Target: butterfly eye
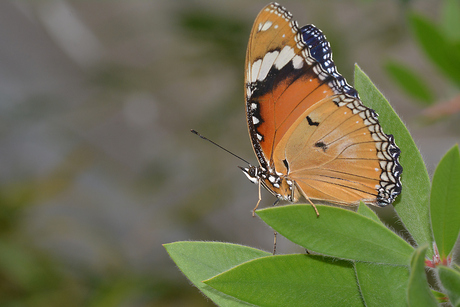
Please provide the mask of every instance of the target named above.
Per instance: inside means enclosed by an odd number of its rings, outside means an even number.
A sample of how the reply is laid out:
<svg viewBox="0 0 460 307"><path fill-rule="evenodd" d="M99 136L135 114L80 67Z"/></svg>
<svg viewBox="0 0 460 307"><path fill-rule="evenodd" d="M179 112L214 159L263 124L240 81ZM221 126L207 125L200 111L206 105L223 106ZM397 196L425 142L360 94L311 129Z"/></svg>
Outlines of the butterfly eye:
<svg viewBox="0 0 460 307"><path fill-rule="evenodd" d="M248 167L239 167L251 182L255 184L259 182L258 171L258 170L256 167L252 166Z"/></svg>

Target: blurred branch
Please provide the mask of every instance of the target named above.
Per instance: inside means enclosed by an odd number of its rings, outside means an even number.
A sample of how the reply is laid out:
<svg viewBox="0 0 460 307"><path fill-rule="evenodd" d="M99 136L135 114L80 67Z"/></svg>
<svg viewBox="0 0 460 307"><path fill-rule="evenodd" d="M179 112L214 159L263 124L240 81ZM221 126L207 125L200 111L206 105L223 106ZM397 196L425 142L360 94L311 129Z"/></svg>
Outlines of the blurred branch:
<svg viewBox="0 0 460 307"><path fill-rule="evenodd" d="M431 122L437 121L443 118L448 117L460 112L460 95L458 95L452 99L427 108L422 111L422 120L426 121Z"/></svg>

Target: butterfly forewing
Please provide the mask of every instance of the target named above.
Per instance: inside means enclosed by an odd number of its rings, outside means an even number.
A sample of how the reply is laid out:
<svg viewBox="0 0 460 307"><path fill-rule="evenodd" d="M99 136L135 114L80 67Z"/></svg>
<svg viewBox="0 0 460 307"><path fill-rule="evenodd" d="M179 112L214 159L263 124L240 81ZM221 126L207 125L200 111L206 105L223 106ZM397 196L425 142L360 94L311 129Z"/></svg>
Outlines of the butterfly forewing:
<svg viewBox="0 0 460 307"><path fill-rule="evenodd" d="M319 29L311 25L299 29L291 14L277 4L270 4L259 13L251 32L246 58L245 95L248 126L252 143L261 167L254 175L274 194L280 198L296 201L295 195L301 194L307 198L347 205L358 204L360 200L376 205L390 204L401 191L400 176L402 169L398 161L400 151L394 143L392 136L383 133L374 111L362 105L357 93L336 70L328 42Z"/></svg>
<svg viewBox="0 0 460 307"><path fill-rule="evenodd" d="M326 80L319 80L311 65L307 64L305 55L301 53L309 52L301 42L301 35L298 30L296 22L291 20L291 14L279 6L269 5L258 15L251 32L246 58L246 76L245 80L246 88L245 97L247 104L247 118L252 142L260 163L268 169L273 149L288 128L291 120L295 119L305 110L319 100L333 93L330 87L325 84ZM312 64L319 65L315 62L311 61Z"/></svg>

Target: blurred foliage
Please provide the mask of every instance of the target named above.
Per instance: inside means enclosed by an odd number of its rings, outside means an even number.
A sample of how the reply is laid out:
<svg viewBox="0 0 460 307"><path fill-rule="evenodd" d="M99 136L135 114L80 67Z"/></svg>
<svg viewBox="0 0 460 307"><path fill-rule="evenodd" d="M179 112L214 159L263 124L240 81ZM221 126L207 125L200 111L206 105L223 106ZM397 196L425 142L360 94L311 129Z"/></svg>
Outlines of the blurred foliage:
<svg viewBox="0 0 460 307"><path fill-rule="evenodd" d="M393 61L389 61L385 64L385 68L388 73L399 86L409 95L418 100L422 103L426 105L430 105L434 103L434 95L431 91L427 83L422 79L411 69L404 64Z"/></svg>
<svg viewBox="0 0 460 307"><path fill-rule="evenodd" d="M442 73L449 83L455 88L456 96L460 96L460 0L443 0L441 7L441 16L439 24L416 12L411 12L406 16L415 40L433 66ZM438 102L446 97L435 97L430 84L430 76L425 76L421 73L395 60L388 61L384 66L388 74L393 80L405 93L423 106L429 106L438 103L443 106L434 106L422 112L427 122L432 122L444 117L453 115L460 110L460 100L455 97L448 102L440 103Z"/></svg>
<svg viewBox="0 0 460 307"><path fill-rule="evenodd" d="M119 166L119 161L115 161L99 147L78 134L80 125L89 131L123 110L125 99L133 93L146 92L161 96L156 90L171 82L163 78L158 82L156 62L138 66L112 58L105 58L84 71L84 86L92 92L72 114L76 119L76 127L56 124L53 128L61 127L60 133L76 144L59 157L59 162L50 170L36 177L15 183L10 182L0 187L0 306L187 306L212 306L211 302L204 301L201 295L189 287L186 281L178 281L166 274L159 276L152 275L152 271L164 272L164 268L150 268L144 271L137 271L122 259L116 264L105 264L93 270L81 263L69 263L67 258L56 256L55 252L39 246L26 231L24 225L25 217L42 204L52 202L68 191L73 189L80 176L104 163ZM219 72L230 71L232 77L241 71L250 24L248 20L243 20L192 5L192 9L172 11L172 18L177 21L179 30L174 39L184 41L187 50L199 50L188 54L179 59L188 66L183 69L195 68L193 76L174 76L178 79ZM194 225L213 209L208 207L230 191L217 182L205 191L198 190L181 205L182 209L168 217L185 225ZM58 120L75 119L67 114L67 105L51 96L28 97L30 106L19 110L20 121L27 116L39 120L45 118L51 122ZM165 181L172 176L170 165L162 160L171 156L154 159L142 170L134 188L147 190L151 193L163 188ZM214 104L203 117L214 119L205 123L215 128L217 122L231 113L240 115L242 90L239 83L235 82L239 88L229 88L230 95L224 97L224 101ZM51 228L59 232L59 225ZM122 258L121 254L112 256ZM164 118L165 123L171 118Z"/></svg>
<svg viewBox="0 0 460 307"><path fill-rule="evenodd" d="M35 194L30 184L19 184L15 186L3 187L0 192L0 306L59 306L67 296L77 298L78 287L72 277L62 272L52 257L34 248L32 242L28 242L27 236L21 235L21 221L24 210L29 205ZM79 306L81 302L74 300L69 302L69 306Z"/></svg>
<svg viewBox="0 0 460 307"><path fill-rule="evenodd" d="M178 17L180 28L188 40L192 40L197 43L203 46L204 52L200 53L200 57L204 56L207 61L208 65L216 65L216 63L225 63L231 66L237 67L241 67L241 63L244 63L244 59L247 41L247 37L251 24L246 21L239 20L233 16L228 16L204 9L199 10L195 9L187 10L181 13Z"/></svg>
<svg viewBox="0 0 460 307"><path fill-rule="evenodd" d="M437 25L425 17L416 13L409 14L409 20L417 42L430 60L449 80L458 86L460 86L460 41L451 38ZM457 13L460 19L460 12Z"/></svg>
<svg viewBox="0 0 460 307"><path fill-rule="evenodd" d="M93 271L78 264L68 263L68 259L59 258L52 251L38 246L24 228L25 217L35 206L52 201L73 187L81 174L110 159L105 153L70 129L61 129L65 136L77 143L67 154L59 157L59 163L50 171L34 178L24 181L3 183L0 187L0 306L103 306L212 306L212 302L203 302L202 295L191 289L185 281L177 281L167 276L155 276L150 269L140 273L123 262L115 266L108 264L99 271ZM155 90L155 67L149 66L138 67L115 61L100 61L85 72L86 85L92 92L77 116L84 116L83 124L86 128L100 124L104 118L120 111L124 97L134 92ZM239 67L244 58L246 27L241 21L197 10L193 12L176 13L181 25L181 29L190 40L198 44L206 43L206 55L199 54L199 58L205 58L210 67L219 63L227 63L229 67ZM30 108L18 109L22 114L17 114L22 121L26 117L41 119L52 111L56 117L61 116L68 110L57 109L63 106L50 98L41 96L30 100ZM148 185L149 191L161 188L167 176L171 176L171 171L165 163L153 161L151 166L143 170L141 177L149 177L141 184ZM175 217L180 220L197 221L210 210L193 207L206 194L196 192L197 200L185 205L186 209ZM210 186L210 190L216 197L225 192ZM219 104L227 109L230 104ZM162 249L158 254L165 253Z"/></svg>
<svg viewBox="0 0 460 307"><path fill-rule="evenodd" d="M223 76L232 75L232 81L226 84L226 93L217 101L208 107L201 115L202 120L198 120L199 126L193 127L201 131L209 131L212 137L216 135L222 135L227 129L233 118L240 116L243 99L243 70L248 34L252 25L251 21L247 20L202 6L190 7L186 6L176 15L176 22L178 26L178 33L185 44L192 50L197 49L197 53L190 52L185 58L194 69L194 74L190 78L195 78L200 75L221 73Z"/></svg>
<svg viewBox="0 0 460 307"><path fill-rule="evenodd" d="M174 305L181 301L188 306L204 306L201 296L191 289L180 283L164 278L156 278L148 274L131 272L129 268L112 268L102 274L90 271L84 268L73 268L61 260L38 248L30 240L28 236L21 232L21 223L24 211L40 194L30 189L31 184L18 185L0 189L0 306L71 306L157 306L160 301L162 306Z"/></svg>

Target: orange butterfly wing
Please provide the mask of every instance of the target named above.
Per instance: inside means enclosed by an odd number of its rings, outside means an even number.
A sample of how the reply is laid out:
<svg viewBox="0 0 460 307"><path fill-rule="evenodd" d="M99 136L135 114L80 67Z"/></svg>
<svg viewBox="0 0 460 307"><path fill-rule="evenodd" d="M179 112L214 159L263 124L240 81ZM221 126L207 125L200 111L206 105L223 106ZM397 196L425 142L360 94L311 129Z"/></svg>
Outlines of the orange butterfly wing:
<svg viewBox="0 0 460 307"><path fill-rule="evenodd" d="M313 199L347 205L358 204L360 200L382 206L391 203L401 190L400 176L402 169L398 161L400 151L394 143L393 136L384 134L374 111L362 105L357 93L336 70L327 41L321 31L311 25L299 29L291 14L282 7L273 3L264 8L257 17L251 32L246 56L245 95L248 126L251 139L260 167L243 170L254 183L258 181L278 198L296 201L300 195Z"/></svg>

